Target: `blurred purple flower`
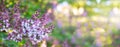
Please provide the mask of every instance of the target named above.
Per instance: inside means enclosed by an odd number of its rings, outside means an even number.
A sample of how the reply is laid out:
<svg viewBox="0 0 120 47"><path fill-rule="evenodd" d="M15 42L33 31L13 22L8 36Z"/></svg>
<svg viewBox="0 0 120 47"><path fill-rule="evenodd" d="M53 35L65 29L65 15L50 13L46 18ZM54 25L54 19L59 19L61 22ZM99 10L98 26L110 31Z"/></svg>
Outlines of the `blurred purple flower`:
<svg viewBox="0 0 120 47"><path fill-rule="evenodd" d="M63 47L70 47L67 40L66 39L63 43Z"/></svg>
<svg viewBox="0 0 120 47"><path fill-rule="evenodd" d="M59 19L57 22L58 27L61 28L62 28L62 23Z"/></svg>
<svg viewBox="0 0 120 47"><path fill-rule="evenodd" d="M81 15L86 16L87 16L87 11L86 11Z"/></svg>

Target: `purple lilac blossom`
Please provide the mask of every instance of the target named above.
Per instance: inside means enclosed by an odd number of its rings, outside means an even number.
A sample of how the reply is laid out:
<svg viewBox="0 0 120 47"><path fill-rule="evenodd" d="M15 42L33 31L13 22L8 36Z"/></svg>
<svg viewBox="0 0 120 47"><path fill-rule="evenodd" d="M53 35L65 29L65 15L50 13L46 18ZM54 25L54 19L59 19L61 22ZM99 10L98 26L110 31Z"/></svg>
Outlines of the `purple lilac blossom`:
<svg viewBox="0 0 120 47"><path fill-rule="evenodd" d="M40 42L47 37L48 37L48 33L50 33L54 27L53 25L47 26L45 25L49 24L50 17L49 19L48 15L49 17L49 13L45 13L41 18L38 18L40 11L36 11L35 14L34 13L30 19L21 18L19 9L18 5L15 5L13 9L14 11L13 15L12 16L8 13L10 12L5 11L7 12L2 11L4 12L0 12L0 26L2 26L0 29L0 31L6 30L4 31L8 32L8 37L5 39L9 40L13 40L17 42L21 41L22 39L27 38L33 43L31 44L38 44L36 43ZM11 31L12 32L9 31L10 29Z"/></svg>

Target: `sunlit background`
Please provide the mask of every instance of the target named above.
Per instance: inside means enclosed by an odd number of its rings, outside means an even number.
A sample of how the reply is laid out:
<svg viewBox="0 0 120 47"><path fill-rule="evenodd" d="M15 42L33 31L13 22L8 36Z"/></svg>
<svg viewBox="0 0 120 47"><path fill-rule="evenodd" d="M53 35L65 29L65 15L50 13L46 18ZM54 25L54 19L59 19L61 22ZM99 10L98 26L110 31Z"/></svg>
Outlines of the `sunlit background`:
<svg viewBox="0 0 120 47"><path fill-rule="evenodd" d="M52 18L53 23L55 27L54 29L46 40L43 41L38 44L39 47L120 47L120 4L119 6L120 2L119 0L20 0L21 13L22 17L26 17L27 18L31 17L32 14L38 9L40 9L40 15L42 15L46 12L47 12L51 13L50 17ZM16 0L6 0L5 3L7 8L11 9L11 7L18 1ZM17 44L22 47L23 44L24 46L24 40L23 42ZM6 42L6 45L12 45L8 43L12 43L12 42ZM5 42L0 39L0 40L0 43ZM13 45L17 43L15 43L13 41ZM2 34L0 38L4 37L2 36Z"/></svg>

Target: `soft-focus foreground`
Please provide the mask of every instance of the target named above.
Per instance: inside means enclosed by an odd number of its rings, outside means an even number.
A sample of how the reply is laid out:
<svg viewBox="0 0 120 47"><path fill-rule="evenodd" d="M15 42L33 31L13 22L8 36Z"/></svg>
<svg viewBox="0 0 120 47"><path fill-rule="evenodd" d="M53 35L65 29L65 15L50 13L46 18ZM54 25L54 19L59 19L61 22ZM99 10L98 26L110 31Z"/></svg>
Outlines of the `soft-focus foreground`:
<svg viewBox="0 0 120 47"><path fill-rule="evenodd" d="M3 0L4 2L1 2L0 0L0 29L1 29L0 36L0 47L38 47L120 47L120 4L119 6L120 2L119 0L29 0L31 1L25 0L18 0L20 1L14 0ZM17 40L16 40L12 38L17 38L22 39L18 36L22 34L23 34L24 37L21 38L25 38L24 34L26 31L23 31L25 30L30 34L25 34L28 38L27 39ZM55 26L52 32L51 33L52 26L49 26L49 24L45 24L51 22L53 22L51 23ZM18 14L18 10L16 10L15 5L17 3L19 3L19 14ZM17 36L16 33L10 34L14 37L10 38L9 37L9 33L11 33L17 30ZM7 18L8 12L10 12L9 15L10 15L12 20L7 21L8 17ZM42 40L38 37L40 33L41 36L39 36L45 38L43 39ZM23 20L19 20L19 19L18 15L20 15L21 18L23 18ZM23 21L21 24L21 26L20 27L18 22ZM42 29L42 32L43 30L47 31L44 33L40 32ZM10 39L12 40L7 40L5 39L6 37ZM35 28L30 27L29 24L34 27ZM36 20L39 18L41 18L41 20ZM33 21L35 23L33 23L29 21ZM34 31L36 33L34 33L30 31ZM46 34L47 36L45 37L43 36ZM33 36L33 38L32 38L28 36ZM7 28L7 26L10 27L12 28ZM7 8L7 12L5 9L5 8ZM4 19L6 21L1 21ZM37 28L41 29L41 30L36 29ZM19 31L22 30L22 33L20 32ZM40 9L37 12L36 10ZM32 39L32 40L28 40L28 39ZM35 10L36 12L34 15ZM19 21L17 22L16 20L18 20ZM5 4L3 5L2 3L3 3ZM11 24L10 25L10 26L7 25ZM47 37L48 35L50 37ZM37 15L39 14L40 16ZM2 7L3 9L1 9ZM37 40L38 38L39 40ZM32 41L32 43L30 42ZM3 12L5 13L2 13ZM51 19L48 19L49 18ZM22 24L23 23L25 24ZM47 26L44 26L45 25ZM44 27L41 27L42 26ZM34 37L35 36L37 37Z"/></svg>

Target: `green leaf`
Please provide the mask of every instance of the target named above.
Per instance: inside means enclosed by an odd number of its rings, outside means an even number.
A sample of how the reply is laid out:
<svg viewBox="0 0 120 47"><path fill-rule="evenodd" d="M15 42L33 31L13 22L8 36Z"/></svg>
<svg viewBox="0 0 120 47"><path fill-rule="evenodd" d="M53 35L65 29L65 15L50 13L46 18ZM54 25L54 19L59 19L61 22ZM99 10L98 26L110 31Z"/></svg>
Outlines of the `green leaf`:
<svg viewBox="0 0 120 47"><path fill-rule="evenodd" d="M2 43L6 46L9 47L19 47L17 42L10 40L6 40Z"/></svg>

